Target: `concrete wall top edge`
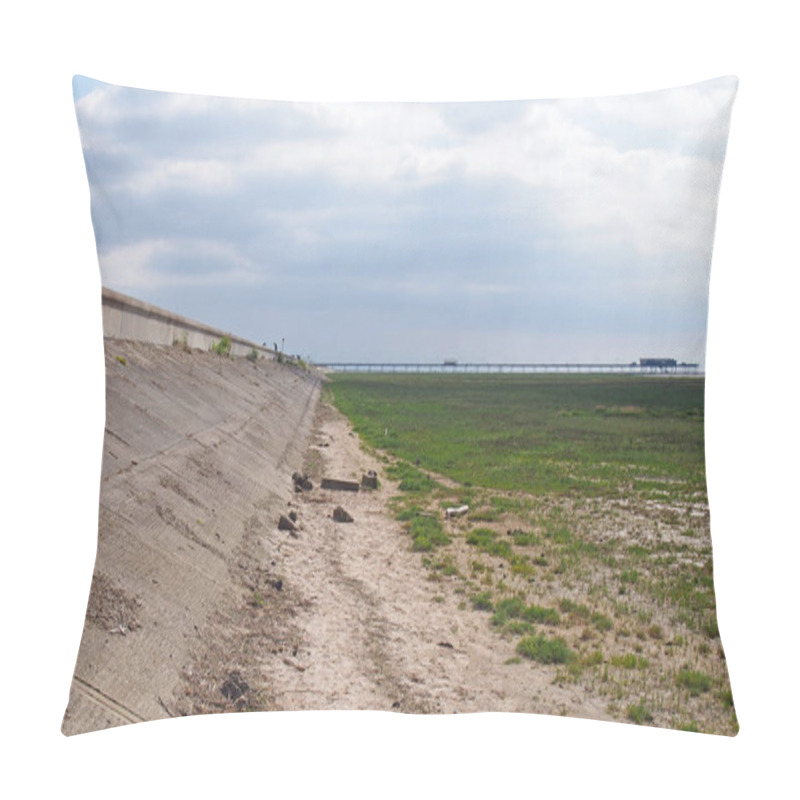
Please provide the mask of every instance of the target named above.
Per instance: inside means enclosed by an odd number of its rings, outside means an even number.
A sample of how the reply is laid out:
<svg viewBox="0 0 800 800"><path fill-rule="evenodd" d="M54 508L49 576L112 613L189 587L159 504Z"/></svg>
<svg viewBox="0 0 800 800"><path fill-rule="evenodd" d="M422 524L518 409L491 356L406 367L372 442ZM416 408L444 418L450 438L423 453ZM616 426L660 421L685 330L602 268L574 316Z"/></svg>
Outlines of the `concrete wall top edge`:
<svg viewBox="0 0 800 800"><path fill-rule="evenodd" d="M175 313L113 290L102 286L102 305L107 307L114 308L140 316L172 324L184 329L220 338L228 336L231 342L258 350L273 353L273 350L262 345L191 319L182 316ZM108 333L104 332L104 336L109 337Z"/></svg>

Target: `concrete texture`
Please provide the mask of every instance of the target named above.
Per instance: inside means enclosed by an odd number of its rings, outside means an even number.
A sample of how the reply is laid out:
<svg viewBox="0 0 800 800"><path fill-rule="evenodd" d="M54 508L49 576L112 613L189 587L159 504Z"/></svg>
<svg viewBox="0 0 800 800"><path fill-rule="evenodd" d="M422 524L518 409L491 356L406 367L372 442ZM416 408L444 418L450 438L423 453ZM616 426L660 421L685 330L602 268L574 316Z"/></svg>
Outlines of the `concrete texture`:
<svg viewBox="0 0 800 800"><path fill-rule="evenodd" d="M176 314L104 287L102 293L103 329L105 338L148 342L153 344L172 345L178 342L190 348L208 351L226 335L231 339L231 354L235 356L246 356L254 350L264 357L275 358L275 351L253 342Z"/></svg>
<svg viewBox="0 0 800 800"><path fill-rule="evenodd" d="M319 396L319 379L308 372L269 360L228 359L206 351L105 338L106 422L100 496L98 548L87 614L63 726L65 735L169 716L183 674L202 653L209 623L241 602L243 588L236 578L237 563L258 557L247 531L275 525L293 491L291 474L301 467ZM127 314L122 314L123 333L131 331Z"/></svg>

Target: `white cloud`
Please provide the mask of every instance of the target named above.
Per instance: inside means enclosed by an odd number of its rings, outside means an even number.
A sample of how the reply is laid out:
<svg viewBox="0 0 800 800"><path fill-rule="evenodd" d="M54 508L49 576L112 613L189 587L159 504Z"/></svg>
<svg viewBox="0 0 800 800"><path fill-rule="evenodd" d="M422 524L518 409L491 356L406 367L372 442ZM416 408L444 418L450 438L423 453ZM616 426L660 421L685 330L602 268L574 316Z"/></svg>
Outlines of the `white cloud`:
<svg viewBox="0 0 800 800"><path fill-rule="evenodd" d="M268 276L248 259L241 254L234 245L228 245L215 241L173 241L165 239L154 239L110 248L99 253L99 264L104 285L124 291L155 290L170 287L208 287L261 284ZM170 264L185 264L189 262L197 268L183 270L170 268Z"/></svg>

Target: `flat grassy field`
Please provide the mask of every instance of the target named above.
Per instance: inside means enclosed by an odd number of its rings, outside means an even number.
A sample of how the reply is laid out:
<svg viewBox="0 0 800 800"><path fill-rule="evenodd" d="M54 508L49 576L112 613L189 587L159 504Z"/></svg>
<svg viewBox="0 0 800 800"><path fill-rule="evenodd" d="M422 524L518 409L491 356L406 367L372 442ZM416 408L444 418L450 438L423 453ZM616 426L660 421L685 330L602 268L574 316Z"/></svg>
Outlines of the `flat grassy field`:
<svg viewBox="0 0 800 800"><path fill-rule="evenodd" d="M705 497L704 420L704 379L695 377L560 375L385 375L335 374L332 384L337 407L350 418L357 432L374 447L466 484L504 489L583 496L626 496L632 491L642 496Z"/></svg>
<svg viewBox="0 0 800 800"><path fill-rule="evenodd" d="M716 618L704 455L703 377L612 375L333 374L327 388L330 400L347 416L364 444L376 450L386 465L382 476L395 490L390 506L409 534L409 546L420 553L430 578L463 595L463 608L486 614L502 646L509 646L509 669L533 662L552 670L554 682L579 684L586 693L605 698L610 715L631 723L733 735L739 730ZM444 509L468 504L466 516L447 519Z"/></svg>

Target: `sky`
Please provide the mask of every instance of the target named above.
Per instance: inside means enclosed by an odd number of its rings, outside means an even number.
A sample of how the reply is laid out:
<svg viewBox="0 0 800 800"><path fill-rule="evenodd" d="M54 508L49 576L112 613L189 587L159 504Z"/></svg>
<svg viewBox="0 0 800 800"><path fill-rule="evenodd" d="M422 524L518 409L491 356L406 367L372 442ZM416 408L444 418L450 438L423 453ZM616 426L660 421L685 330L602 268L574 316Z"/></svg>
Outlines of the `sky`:
<svg viewBox="0 0 800 800"><path fill-rule="evenodd" d="M288 103L174 94L119 87L76 76L73 85L92 201L92 213L102 285L260 343L283 343L285 351L321 363L344 361L629 363L643 357L667 357L704 365L709 276L717 202L736 79L728 78L647 94L592 99L453 103Z"/></svg>

